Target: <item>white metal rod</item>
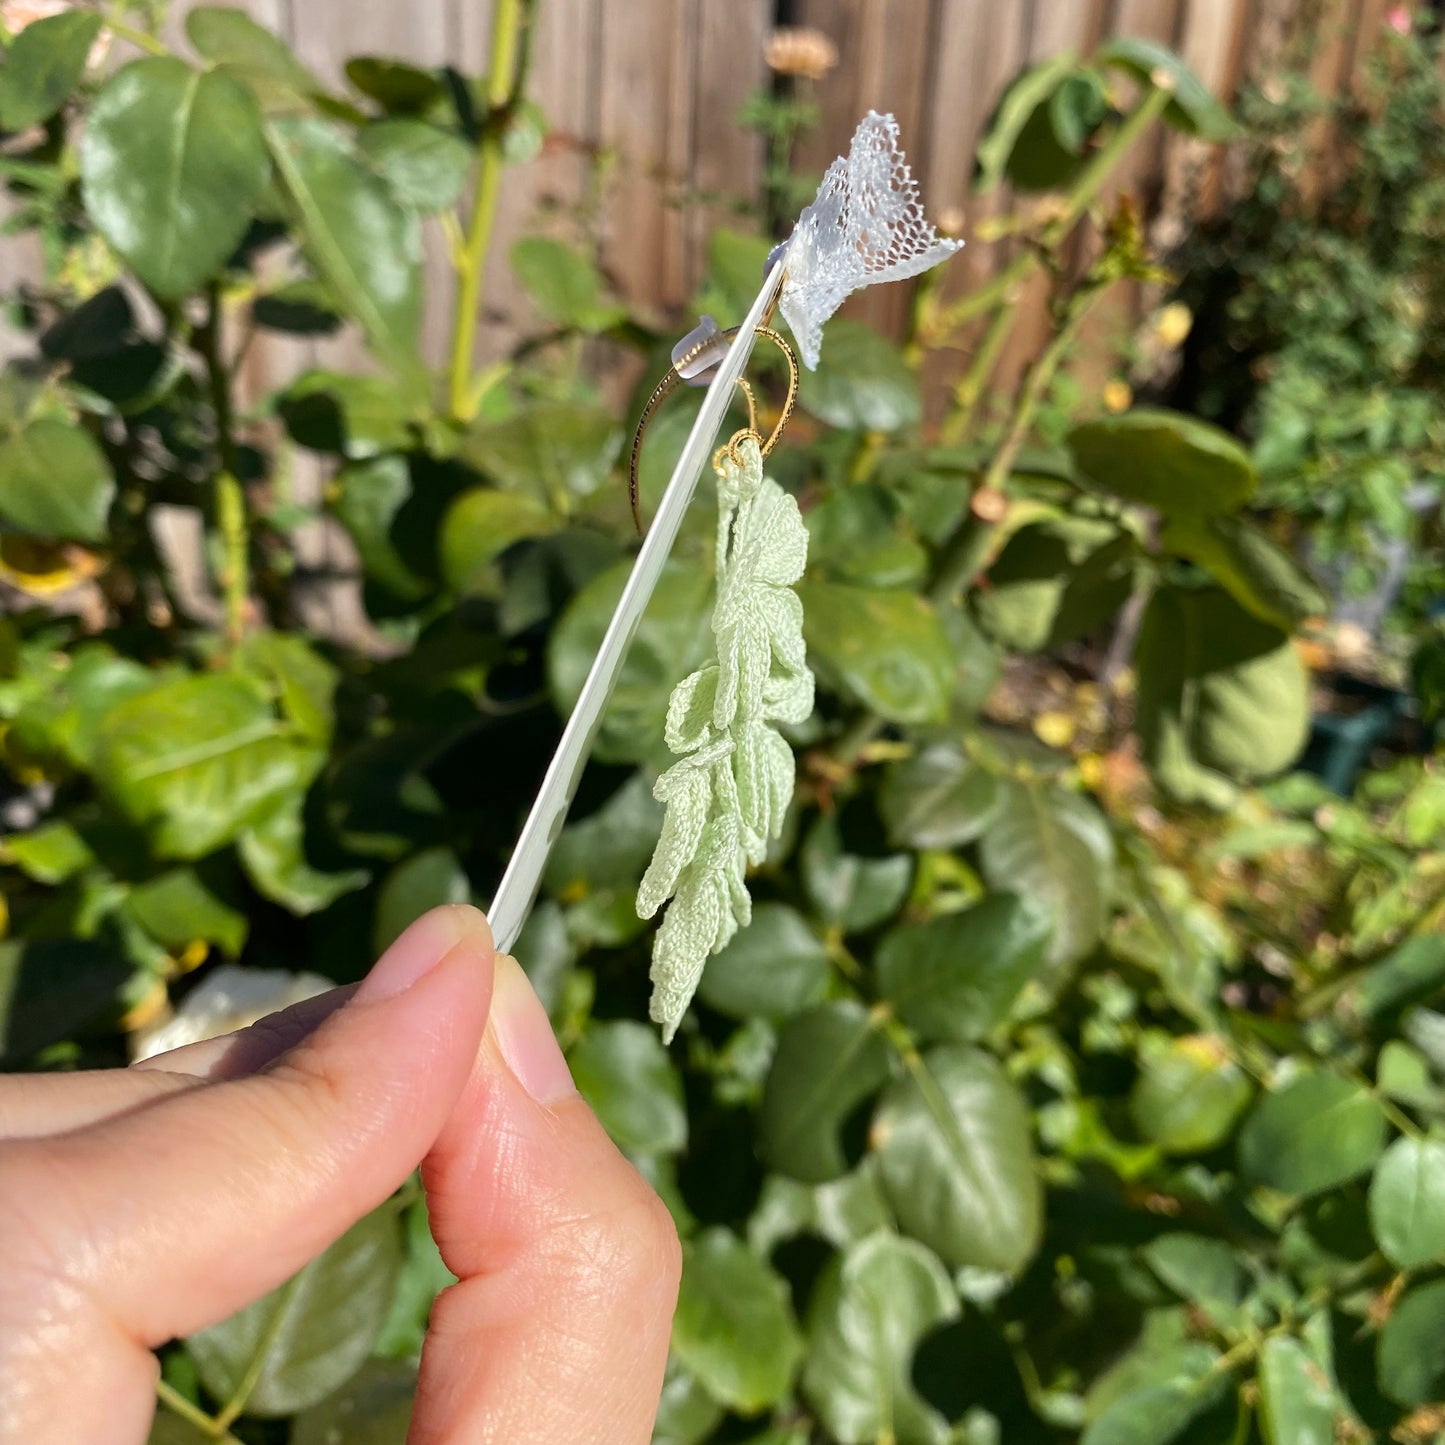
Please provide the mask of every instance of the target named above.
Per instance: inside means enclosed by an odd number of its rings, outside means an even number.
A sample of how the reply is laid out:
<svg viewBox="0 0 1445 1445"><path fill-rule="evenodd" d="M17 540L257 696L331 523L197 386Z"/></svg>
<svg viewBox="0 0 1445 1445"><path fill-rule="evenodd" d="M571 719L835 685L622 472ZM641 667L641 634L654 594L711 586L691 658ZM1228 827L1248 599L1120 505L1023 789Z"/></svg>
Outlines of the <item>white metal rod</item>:
<svg viewBox="0 0 1445 1445"><path fill-rule="evenodd" d="M562 828L604 710L631 641L657 583L716 440L717 433L754 344L756 331L782 283L782 257L774 264L713 379L642 546L489 909L489 919L497 950L510 952L535 900L550 850Z"/></svg>

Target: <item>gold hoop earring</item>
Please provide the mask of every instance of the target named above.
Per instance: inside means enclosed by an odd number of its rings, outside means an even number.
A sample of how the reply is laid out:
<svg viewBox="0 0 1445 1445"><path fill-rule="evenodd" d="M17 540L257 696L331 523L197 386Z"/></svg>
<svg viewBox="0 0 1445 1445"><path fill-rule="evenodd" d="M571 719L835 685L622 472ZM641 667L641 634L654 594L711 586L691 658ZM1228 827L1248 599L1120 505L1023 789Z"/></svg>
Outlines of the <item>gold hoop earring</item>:
<svg viewBox="0 0 1445 1445"><path fill-rule="evenodd" d="M702 382L719 364L740 327L720 331L705 317L703 324L681 342L674 354L674 362L645 403L634 435L629 462L629 494L634 523L639 536L643 535L639 490L639 463L644 434L659 406L679 385ZM769 339L781 352L789 370L788 389L779 418L766 440L758 431L756 401L750 382L739 376L737 384L747 400L749 425L735 434L723 448L737 461L736 446L747 436L757 441L763 457L771 452L794 412L799 384L799 372L795 354L785 338L767 325L756 327L756 337Z"/></svg>

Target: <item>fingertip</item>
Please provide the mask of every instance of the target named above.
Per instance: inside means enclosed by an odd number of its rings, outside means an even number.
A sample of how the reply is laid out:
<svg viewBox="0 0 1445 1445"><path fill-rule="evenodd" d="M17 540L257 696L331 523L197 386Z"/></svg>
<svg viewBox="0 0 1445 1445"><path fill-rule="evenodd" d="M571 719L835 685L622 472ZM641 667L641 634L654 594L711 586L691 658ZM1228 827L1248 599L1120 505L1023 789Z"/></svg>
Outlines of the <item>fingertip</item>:
<svg viewBox="0 0 1445 1445"><path fill-rule="evenodd" d="M356 996L358 1003L371 1003L394 997L410 988L458 950L463 948L490 964L494 951L490 927L484 912L470 905L456 904L434 908L415 920L386 950L361 983Z"/></svg>

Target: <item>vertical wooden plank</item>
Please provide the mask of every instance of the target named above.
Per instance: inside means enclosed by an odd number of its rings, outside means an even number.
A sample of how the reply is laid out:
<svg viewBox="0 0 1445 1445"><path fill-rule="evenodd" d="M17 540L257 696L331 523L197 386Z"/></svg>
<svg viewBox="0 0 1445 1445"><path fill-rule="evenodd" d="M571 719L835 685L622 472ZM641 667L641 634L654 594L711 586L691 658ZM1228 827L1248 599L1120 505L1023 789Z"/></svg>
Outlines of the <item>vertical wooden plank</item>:
<svg viewBox="0 0 1445 1445"><path fill-rule="evenodd" d="M692 192L687 216L685 277L688 291L695 290L705 270L708 239L719 225L738 224L741 210L758 205L766 160L764 138L736 123L744 102L769 84L764 52L772 17L772 0L697 0L697 22L692 94L694 116L690 179Z"/></svg>

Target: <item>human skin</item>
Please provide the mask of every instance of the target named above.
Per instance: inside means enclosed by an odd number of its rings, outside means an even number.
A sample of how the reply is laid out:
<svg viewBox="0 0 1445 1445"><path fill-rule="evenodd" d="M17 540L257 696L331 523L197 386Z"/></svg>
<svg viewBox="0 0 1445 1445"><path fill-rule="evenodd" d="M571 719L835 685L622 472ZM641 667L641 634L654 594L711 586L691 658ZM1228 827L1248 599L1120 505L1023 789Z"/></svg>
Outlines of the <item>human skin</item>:
<svg viewBox="0 0 1445 1445"><path fill-rule="evenodd" d="M394 943L363 982L297 1006L237 1034L160 1055L126 1070L0 1079L0 1445L144 1445L156 1404L156 1346L216 1322L277 1286L389 1196L420 1162L436 1243L458 1282L436 1300L424 1349L409 1444L646 1445L661 1389L680 1266L677 1237L666 1208L611 1142L575 1089L542 1007L515 960L495 954L484 916L460 905L427 913Z"/></svg>

